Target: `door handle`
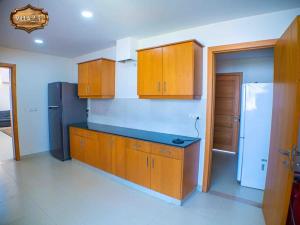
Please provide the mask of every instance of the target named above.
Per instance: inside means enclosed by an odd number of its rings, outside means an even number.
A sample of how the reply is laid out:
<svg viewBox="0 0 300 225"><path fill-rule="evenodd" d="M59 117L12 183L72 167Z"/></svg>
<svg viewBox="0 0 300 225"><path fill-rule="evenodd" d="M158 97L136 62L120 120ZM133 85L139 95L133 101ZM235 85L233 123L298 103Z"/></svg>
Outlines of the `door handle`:
<svg viewBox="0 0 300 225"><path fill-rule="evenodd" d="M290 150L280 149L279 148L278 152L283 155L289 157L290 157L290 153L291 151Z"/></svg>
<svg viewBox="0 0 300 225"><path fill-rule="evenodd" d="M240 116L232 116L234 122L240 122Z"/></svg>

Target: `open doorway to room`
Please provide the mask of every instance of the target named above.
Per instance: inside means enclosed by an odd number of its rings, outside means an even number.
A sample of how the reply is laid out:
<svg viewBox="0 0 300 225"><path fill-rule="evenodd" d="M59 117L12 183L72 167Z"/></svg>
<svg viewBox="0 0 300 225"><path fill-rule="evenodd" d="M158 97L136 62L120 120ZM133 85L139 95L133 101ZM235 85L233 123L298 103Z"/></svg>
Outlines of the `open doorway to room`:
<svg viewBox="0 0 300 225"><path fill-rule="evenodd" d="M0 67L0 141L1 145L0 154L0 161L5 160L13 159L14 158L13 149L13 143L12 139L13 135L11 111L11 100L10 69L8 68Z"/></svg>
<svg viewBox="0 0 300 225"><path fill-rule="evenodd" d="M14 159L18 161L20 158L19 142L18 133L18 127L17 104L16 81L16 65L12 64L0 63L0 161L5 160Z"/></svg>
<svg viewBox="0 0 300 225"><path fill-rule="evenodd" d="M212 47L208 49L208 87L206 140L205 149L204 174L202 190L214 194L244 202L260 207L263 201L263 197L267 171L273 99L273 84L274 74L273 70L274 64L274 48L276 40L260 41Z"/></svg>
<svg viewBox="0 0 300 225"><path fill-rule="evenodd" d="M263 200L263 192L265 187L270 141L272 110L273 99L274 57L273 48L261 49L237 52L216 54L215 69L216 73L215 90L214 134L213 138L211 182L210 192L216 194L240 200L255 205L260 206Z"/></svg>

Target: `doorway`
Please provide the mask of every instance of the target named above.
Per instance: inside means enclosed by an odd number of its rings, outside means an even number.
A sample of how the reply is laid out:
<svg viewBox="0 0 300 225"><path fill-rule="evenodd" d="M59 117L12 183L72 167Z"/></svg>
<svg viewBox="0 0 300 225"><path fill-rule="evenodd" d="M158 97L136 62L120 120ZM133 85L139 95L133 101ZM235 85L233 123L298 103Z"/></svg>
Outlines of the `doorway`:
<svg viewBox="0 0 300 225"><path fill-rule="evenodd" d="M217 71L217 55L224 53L232 53L247 52L253 50L272 48L275 46L276 40L267 40L263 41L260 41L245 43L229 45L213 47L208 48L208 93L207 100L206 137L205 152L204 167L203 182L202 189L205 193L211 189L211 184L213 172L213 155L215 151L213 151L214 139L215 110L216 80L216 73L221 71ZM236 171L231 174L231 179L236 181L237 176L237 166L233 166L231 171ZM230 197L240 199L235 195L225 193L225 197ZM230 153L236 158L232 161L236 164L239 155ZM230 157L230 155L221 155L219 160L222 161L222 157ZM229 73L234 71L232 69L231 71L224 71ZM230 187L229 190L231 190L234 188ZM220 168L219 171L224 171ZM235 71L233 72L242 72L240 71ZM218 171L218 169L214 170ZM224 193L220 194L224 195ZM217 161L218 159L214 160Z"/></svg>
<svg viewBox="0 0 300 225"><path fill-rule="evenodd" d="M260 207L262 203L266 177L270 142L271 123L273 98L274 60L274 55L273 48L265 48L267 49L252 50L230 53L224 53L216 54L216 74L214 128L212 159L212 174L210 192L216 194L239 200Z"/></svg>
<svg viewBox="0 0 300 225"><path fill-rule="evenodd" d="M13 143L12 139L13 133L12 129L11 108L11 100L10 79L10 69L8 68L1 68L0 66L0 141L1 145L0 156L0 161L6 160L13 159L14 155L13 154Z"/></svg>
<svg viewBox="0 0 300 225"><path fill-rule="evenodd" d="M5 160L14 159L19 162L20 158L19 141L18 131L18 127L17 104L16 81L16 65L12 64L0 63L0 87L1 91L0 96L1 101L0 104L0 144L1 146L0 161Z"/></svg>

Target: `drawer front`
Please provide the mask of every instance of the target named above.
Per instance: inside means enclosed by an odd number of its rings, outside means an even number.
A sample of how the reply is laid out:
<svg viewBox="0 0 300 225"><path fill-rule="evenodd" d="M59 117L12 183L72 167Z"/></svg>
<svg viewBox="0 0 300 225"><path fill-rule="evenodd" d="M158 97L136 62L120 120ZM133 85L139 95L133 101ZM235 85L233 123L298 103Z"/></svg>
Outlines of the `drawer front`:
<svg viewBox="0 0 300 225"><path fill-rule="evenodd" d="M126 148L133 149L131 150L136 150L148 153L152 152L151 151L151 143L149 142L142 141L134 139L128 138L126 140Z"/></svg>
<svg viewBox="0 0 300 225"><path fill-rule="evenodd" d="M175 147L161 144L157 144L153 143L151 145L151 153L154 154L166 157L177 159L183 159L184 151L184 149L182 148Z"/></svg>
<svg viewBox="0 0 300 225"><path fill-rule="evenodd" d="M91 138L97 138L97 132L92 131L84 129L71 127L70 130L71 133L82 137Z"/></svg>

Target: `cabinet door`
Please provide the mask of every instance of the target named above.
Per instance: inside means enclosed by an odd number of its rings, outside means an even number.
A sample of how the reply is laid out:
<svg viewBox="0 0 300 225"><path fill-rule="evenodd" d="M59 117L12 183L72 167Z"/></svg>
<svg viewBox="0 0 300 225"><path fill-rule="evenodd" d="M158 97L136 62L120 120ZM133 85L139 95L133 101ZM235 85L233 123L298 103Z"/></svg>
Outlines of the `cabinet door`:
<svg viewBox="0 0 300 225"><path fill-rule="evenodd" d="M97 133L89 131L86 131L84 139L84 144L85 158L84 162L92 166L96 166L97 164L97 158L99 157L98 146Z"/></svg>
<svg viewBox="0 0 300 225"><path fill-rule="evenodd" d="M193 95L194 87L194 49L192 41L187 43L177 44L163 47L163 95L175 96L178 95L185 96L189 96Z"/></svg>
<svg viewBox="0 0 300 225"><path fill-rule="evenodd" d="M115 62L110 60L102 59L101 61L100 59L101 71L101 80L100 84L101 90L101 95L104 97L113 97L115 94Z"/></svg>
<svg viewBox="0 0 300 225"><path fill-rule="evenodd" d="M101 62L98 60L94 61L88 62L89 73L88 74L88 95L91 96L97 96L101 95Z"/></svg>
<svg viewBox="0 0 300 225"><path fill-rule="evenodd" d="M156 191L167 195L173 197L177 199L181 199L182 176L182 161L180 160L164 157L163 156L151 155L151 189L155 190Z"/></svg>
<svg viewBox="0 0 300 225"><path fill-rule="evenodd" d="M146 153L128 148L126 150L126 179L130 181L145 187L150 187L150 170L149 166L150 162L150 155Z"/></svg>
<svg viewBox="0 0 300 225"><path fill-rule="evenodd" d="M162 48L155 48L153 49L145 50L138 52L138 95L142 96L157 95L162 95L162 70L163 72L162 65Z"/></svg>
<svg viewBox="0 0 300 225"><path fill-rule="evenodd" d="M98 163L97 167L107 172L112 172L112 151L114 147L114 136L109 134L100 133L98 134L99 154Z"/></svg>
<svg viewBox="0 0 300 225"><path fill-rule="evenodd" d="M115 136L114 147L112 153L112 173L117 176L124 178L126 178L126 149L125 144L126 138Z"/></svg>
<svg viewBox="0 0 300 225"><path fill-rule="evenodd" d="M80 63L82 64L78 64L78 94L81 98L81 96L86 96L88 95L88 91L89 75L89 64L87 63Z"/></svg>
<svg viewBox="0 0 300 225"><path fill-rule="evenodd" d="M81 136L77 134L71 130L70 133L70 149L71 157L80 161L84 162L85 160L85 156L84 145L85 147L84 137Z"/></svg>

